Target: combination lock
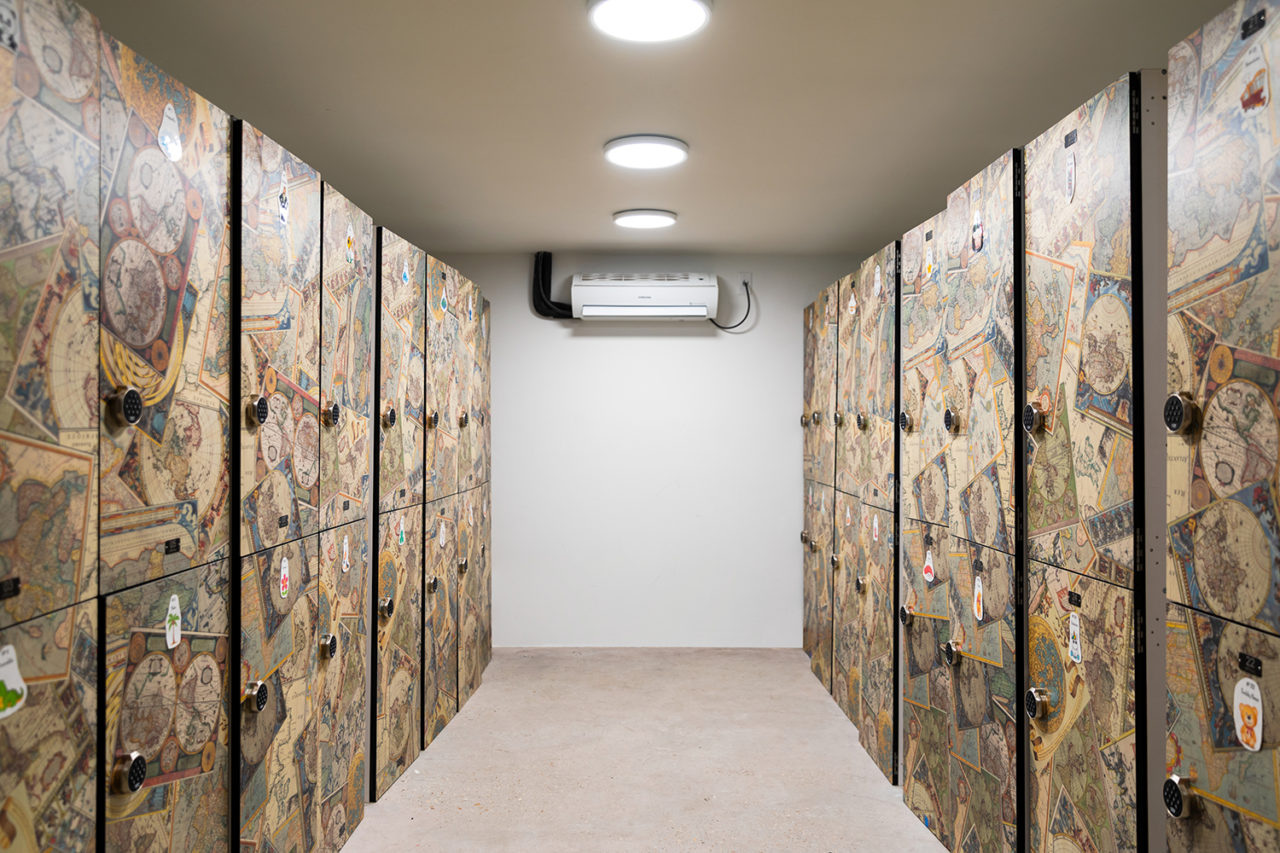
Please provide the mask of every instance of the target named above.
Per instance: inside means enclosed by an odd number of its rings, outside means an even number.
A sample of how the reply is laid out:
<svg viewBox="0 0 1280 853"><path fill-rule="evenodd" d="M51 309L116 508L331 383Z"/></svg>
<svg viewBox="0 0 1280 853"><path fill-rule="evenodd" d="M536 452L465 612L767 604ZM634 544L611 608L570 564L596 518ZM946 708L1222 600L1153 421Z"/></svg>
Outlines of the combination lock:
<svg viewBox="0 0 1280 853"><path fill-rule="evenodd" d="M1034 434L1044 428L1045 420L1045 414L1038 403L1029 403L1024 407L1022 421L1024 430L1029 434Z"/></svg>
<svg viewBox="0 0 1280 853"><path fill-rule="evenodd" d="M865 431L869 425L869 420L864 413L858 413L855 420L858 431Z"/></svg>
<svg viewBox="0 0 1280 853"><path fill-rule="evenodd" d="M147 768L145 758L139 753L135 751L125 755L118 756L113 763L111 775L111 791L115 794L130 794L138 792L142 787L146 779Z"/></svg>
<svg viewBox="0 0 1280 853"><path fill-rule="evenodd" d="M1186 435L1190 433L1195 429L1199 416L1198 407L1189 395L1182 393L1170 395L1166 400L1163 411L1164 421L1167 429L1171 434Z"/></svg>
<svg viewBox="0 0 1280 853"><path fill-rule="evenodd" d="M1043 720L1049 715L1051 708L1051 696L1049 691L1043 688L1033 687L1027 691L1024 697L1024 709L1028 718L1032 720Z"/></svg>
<svg viewBox="0 0 1280 853"><path fill-rule="evenodd" d="M429 579L426 585L426 590L428 594L433 595L435 594L438 588L438 578L433 576L433 577Z"/></svg>
<svg viewBox="0 0 1280 853"><path fill-rule="evenodd" d="M459 575L465 575L468 570L468 559L464 559L459 561L457 567Z"/></svg>
<svg viewBox="0 0 1280 853"><path fill-rule="evenodd" d="M108 413L112 426L118 429L136 425L142 419L143 401L141 394L135 387L121 387L107 397Z"/></svg>
<svg viewBox="0 0 1280 853"><path fill-rule="evenodd" d="M341 414L341 408L339 404L335 402L330 402L322 409L322 418L325 425L329 427L336 427L340 424Z"/></svg>
<svg viewBox="0 0 1280 853"><path fill-rule="evenodd" d="M1173 773L1163 782L1162 797L1169 817L1180 820L1189 817L1194 807L1194 796L1190 789L1190 780Z"/></svg>
<svg viewBox="0 0 1280 853"><path fill-rule="evenodd" d="M815 426L819 425L821 419L819 412L815 411L811 415L810 419L811 425Z"/></svg>
<svg viewBox="0 0 1280 853"><path fill-rule="evenodd" d="M459 417L458 423L460 428L466 428L469 423L469 413L463 412Z"/></svg>
<svg viewBox="0 0 1280 853"><path fill-rule="evenodd" d="M249 402L246 408L246 421L250 427L259 427L263 425L268 421L270 414L270 410L268 401L266 397L260 395Z"/></svg>
<svg viewBox="0 0 1280 853"><path fill-rule="evenodd" d="M390 428L395 426L397 415L394 407L388 406L382 416L382 422L384 427Z"/></svg>
<svg viewBox="0 0 1280 853"><path fill-rule="evenodd" d="M953 640L942 645L942 650L944 659L948 666L954 667L958 665L962 657L960 644Z"/></svg>
<svg viewBox="0 0 1280 853"><path fill-rule="evenodd" d="M246 686L242 699L245 703L248 710L258 713L264 710L268 704L270 691L269 685L263 681L257 680L249 682Z"/></svg>
<svg viewBox="0 0 1280 853"><path fill-rule="evenodd" d="M833 554L830 558L830 563L833 571L838 571L841 565L839 556Z"/></svg>
<svg viewBox="0 0 1280 853"><path fill-rule="evenodd" d="M910 432L913 428L913 418L907 411L901 411L898 417L898 425L900 430L905 433Z"/></svg>
<svg viewBox="0 0 1280 853"><path fill-rule="evenodd" d="M394 615L395 606L394 605L394 599L390 597L386 597L381 599L378 605L378 612L381 617L388 619Z"/></svg>
<svg viewBox="0 0 1280 853"><path fill-rule="evenodd" d="M912 623L914 615L914 609L906 605L902 605L899 609L898 614L898 618L900 622L904 627L908 626Z"/></svg>
<svg viewBox="0 0 1280 853"><path fill-rule="evenodd" d="M960 428L960 418L959 413L947 408L944 413L944 427L947 432L954 434L959 432Z"/></svg>
<svg viewBox="0 0 1280 853"><path fill-rule="evenodd" d="M819 550L819 546L816 540L810 539L809 545L809 549L811 553L817 553Z"/></svg>
<svg viewBox="0 0 1280 853"><path fill-rule="evenodd" d="M428 428L434 428L438 427L440 418L438 411L434 411L427 420Z"/></svg>
<svg viewBox="0 0 1280 853"><path fill-rule="evenodd" d="M833 413L833 423L838 427L842 427L844 423L844 417L842 413L837 411L838 412Z"/></svg>
<svg viewBox="0 0 1280 853"><path fill-rule="evenodd" d="M321 657L328 659L332 659L337 657L339 649L339 642L337 636L332 634L323 634L320 639L320 651Z"/></svg>
<svg viewBox="0 0 1280 853"><path fill-rule="evenodd" d="M866 579L862 576L857 576L854 583L855 591L859 593L864 593L866 590ZM901 619L901 612L900 617Z"/></svg>

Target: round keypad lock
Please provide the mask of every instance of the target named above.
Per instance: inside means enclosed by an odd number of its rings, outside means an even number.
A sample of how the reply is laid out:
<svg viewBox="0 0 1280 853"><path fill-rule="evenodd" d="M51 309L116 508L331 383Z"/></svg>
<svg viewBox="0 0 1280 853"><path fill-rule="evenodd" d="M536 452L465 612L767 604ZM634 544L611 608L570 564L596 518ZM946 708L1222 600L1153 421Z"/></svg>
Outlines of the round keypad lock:
<svg viewBox="0 0 1280 853"><path fill-rule="evenodd" d="M809 540L809 536L808 531L802 530L800 536L800 541L804 544L808 544Z"/></svg>
<svg viewBox="0 0 1280 853"><path fill-rule="evenodd" d="M913 427L913 420L911 415L907 412L903 411L898 415L898 425L900 430L905 433L911 431Z"/></svg>
<svg viewBox="0 0 1280 853"><path fill-rule="evenodd" d="M858 413L855 420L858 431L865 431L869 425L869 420L864 413Z"/></svg>
<svg viewBox="0 0 1280 853"><path fill-rule="evenodd" d="M329 659L336 658L339 650L339 642L337 636L332 634L323 634L320 640L320 653L322 657Z"/></svg>
<svg viewBox="0 0 1280 853"><path fill-rule="evenodd" d="M802 413L800 420L800 426L804 427L808 426L809 420L807 415Z"/></svg>
<svg viewBox="0 0 1280 853"><path fill-rule="evenodd" d="M486 554L487 550L487 546L485 544L481 544L480 549L480 556L483 558Z"/></svg>
<svg viewBox="0 0 1280 853"><path fill-rule="evenodd" d="M866 579L862 576L855 577L855 591L859 593L864 593L866 589Z"/></svg>
<svg viewBox="0 0 1280 853"><path fill-rule="evenodd" d="M464 559L459 561L457 567L459 575L465 575L468 570L468 559Z"/></svg>
<svg viewBox="0 0 1280 853"><path fill-rule="evenodd" d="M985 565L983 561L980 557L975 557L972 563L972 570L975 574L979 574L983 573L985 569Z"/></svg>
<svg viewBox="0 0 1280 853"><path fill-rule="evenodd" d="M141 394L135 387L120 387L108 399L108 409L111 417L117 427L135 426L142 419L143 401Z"/></svg>
<svg viewBox="0 0 1280 853"><path fill-rule="evenodd" d="M1025 431L1029 434L1034 434L1043 428L1044 422L1044 416L1039 406L1033 403L1029 403L1023 408L1022 424Z"/></svg>
<svg viewBox="0 0 1280 853"><path fill-rule="evenodd" d="M958 433L960 429L960 417L958 413L948 408L944 413L944 428L949 433Z"/></svg>
<svg viewBox="0 0 1280 853"><path fill-rule="evenodd" d="M426 590L428 594L434 595L438 588L438 578L433 577L426 583Z"/></svg>
<svg viewBox="0 0 1280 853"><path fill-rule="evenodd" d="M438 411L434 411L427 420L428 428L434 428L438 427L440 418Z"/></svg>
<svg viewBox="0 0 1280 853"><path fill-rule="evenodd" d="M838 427L842 427L844 423L844 417L842 413L837 411L838 412L833 413L833 423Z"/></svg>
<svg viewBox="0 0 1280 853"><path fill-rule="evenodd" d="M818 544L816 540L810 539L809 544L809 549L811 553L817 553L819 549Z"/></svg>
<svg viewBox="0 0 1280 853"><path fill-rule="evenodd" d="M145 758L139 752L132 752L128 754L116 757L112 767L111 780L111 791L115 794L130 794L138 792L142 787L146 779L147 767Z"/></svg>
<svg viewBox="0 0 1280 853"><path fill-rule="evenodd" d="M329 427L335 427L339 425L341 417L341 408L339 404L335 402L330 402L324 407L322 415L325 425Z"/></svg>
<svg viewBox="0 0 1280 853"><path fill-rule="evenodd" d="M466 428L469 423L469 414L465 412L460 415L458 423L460 428Z"/></svg>
<svg viewBox="0 0 1280 853"><path fill-rule="evenodd" d="M811 414L810 420L812 425L817 426L820 422L820 414L816 411Z"/></svg>
<svg viewBox="0 0 1280 853"><path fill-rule="evenodd" d="M833 554L830 558L830 563L833 571L838 571L840 568L840 557Z"/></svg>
<svg viewBox="0 0 1280 853"><path fill-rule="evenodd" d="M1048 717L1051 707L1051 699L1049 691L1043 688L1033 687L1024 694L1024 709L1028 718L1032 720L1042 720Z"/></svg>
<svg viewBox="0 0 1280 853"><path fill-rule="evenodd" d="M264 710L268 704L270 689L267 683L263 681L251 681L246 685L244 699L247 709L257 714Z"/></svg>
<svg viewBox="0 0 1280 853"><path fill-rule="evenodd" d="M911 608L905 605L899 607L898 615L898 619L903 626L909 626L913 620L914 612Z"/></svg>
<svg viewBox="0 0 1280 853"><path fill-rule="evenodd" d="M953 667L958 666L962 657L959 643L954 641L950 641L942 645L943 656L947 665Z"/></svg>
<svg viewBox="0 0 1280 853"><path fill-rule="evenodd" d="M1162 793L1163 801L1169 816L1174 819L1185 819L1190 815L1194 801L1189 782L1186 778L1175 774L1166 778L1163 784Z"/></svg>
<svg viewBox="0 0 1280 853"><path fill-rule="evenodd" d="M1170 395L1166 400L1163 411L1164 420L1167 430L1172 434L1184 435L1188 434L1194 429L1198 414L1198 408L1189 395L1182 393Z"/></svg>
<svg viewBox="0 0 1280 853"><path fill-rule="evenodd" d="M250 401L246 409L247 420L250 427L255 427L260 426L266 423L270 415L269 403L265 396L259 396Z"/></svg>
<svg viewBox="0 0 1280 853"><path fill-rule="evenodd" d="M394 407L389 406L382 415L382 422L384 427L390 428L395 426L397 417Z"/></svg>
<svg viewBox="0 0 1280 853"><path fill-rule="evenodd" d="M485 423L486 416L483 411L477 414L477 419L480 425L483 427Z"/></svg>
<svg viewBox="0 0 1280 853"><path fill-rule="evenodd" d="M381 599L378 605L378 612L381 617L389 619L394 615L394 599L390 597L386 597Z"/></svg>

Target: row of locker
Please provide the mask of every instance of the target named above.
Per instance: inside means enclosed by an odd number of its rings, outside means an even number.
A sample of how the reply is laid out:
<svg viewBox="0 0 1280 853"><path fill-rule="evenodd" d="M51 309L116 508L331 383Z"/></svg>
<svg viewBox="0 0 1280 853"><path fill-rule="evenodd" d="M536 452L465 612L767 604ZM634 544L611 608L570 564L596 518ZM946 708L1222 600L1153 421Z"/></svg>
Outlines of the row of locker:
<svg viewBox="0 0 1280 853"><path fill-rule="evenodd" d="M358 821L367 795L379 796L475 689L490 653L488 304L472 282L374 221L273 140L229 115L101 30L95 18L70 0L25 0L0 30L3 224L0 240L0 569L0 844L9 849L226 850L230 825L238 825L241 843L259 849L338 849Z"/></svg>
<svg viewBox="0 0 1280 853"><path fill-rule="evenodd" d="M1022 149L1011 151L948 197L947 207L827 290L805 313L805 645L817 673L858 726L862 741L915 813L950 850L1152 850L1162 835L1170 850L1265 850L1280 845L1279 701L1280 591L1280 316L1272 267L1276 115L1268 72L1280 42L1274 2L1241 0L1171 50L1168 73L1127 74Z"/></svg>

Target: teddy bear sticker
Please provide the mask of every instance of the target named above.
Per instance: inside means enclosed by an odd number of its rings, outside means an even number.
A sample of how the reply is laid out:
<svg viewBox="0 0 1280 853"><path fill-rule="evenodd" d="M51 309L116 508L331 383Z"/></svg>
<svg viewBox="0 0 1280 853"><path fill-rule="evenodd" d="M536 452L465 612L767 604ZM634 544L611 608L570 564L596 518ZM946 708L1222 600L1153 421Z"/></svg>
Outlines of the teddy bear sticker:
<svg viewBox="0 0 1280 853"><path fill-rule="evenodd" d="M1255 680L1245 677L1236 683L1233 704L1236 735L1241 745L1249 751L1258 752L1261 748L1263 736L1263 706L1260 688Z"/></svg>

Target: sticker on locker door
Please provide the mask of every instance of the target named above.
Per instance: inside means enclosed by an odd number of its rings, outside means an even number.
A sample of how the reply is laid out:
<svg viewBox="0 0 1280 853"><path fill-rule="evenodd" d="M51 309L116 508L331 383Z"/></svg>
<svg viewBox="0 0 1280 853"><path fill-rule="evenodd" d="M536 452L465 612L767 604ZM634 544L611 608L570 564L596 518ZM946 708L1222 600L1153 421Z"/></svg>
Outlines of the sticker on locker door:
<svg viewBox="0 0 1280 853"><path fill-rule="evenodd" d="M180 645L182 628L181 623L182 616L181 611L181 605L177 594L172 594L169 600L165 623L166 647L171 650Z"/></svg>
<svg viewBox="0 0 1280 853"><path fill-rule="evenodd" d="M872 530L873 536L873 541L878 542L879 536L879 527L878 516L873 516Z"/></svg>
<svg viewBox="0 0 1280 853"><path fill-rule="evenodd" d="M342 570L344 573L349 572L351 567L350 556L349 537L344 534L343 543L343 549Z"/></svg>
<svg viewBox="0 0 1280 853"><path fill-rule="evenodd" d="M281 599L288 598L290 590L290 585L289 564L287 556L282 556L280 566L280 582L279 589Z"/></svg>
<svg viewBox="0 0 1280 853"><path fill-rule="evenodd" d="M935 576L932 551L926 549L923 571L923 575L925 580L930 583L934 582Z"/></svg>
<svg viewBox="0 0 1280 853"><path fill-rule="evenodd" d="M16 650L13 645L0 646L0 721L11 715L24 706L27 696L27 689L18 666Z"/></svg>
<svg viewBox="0 0 1280 853"><path fill-rule="evenodd" d="M165 156L172 162L179 162L182 158L182 146L180 132L175 109L172 103L167 103L163 110L158 136L158 144Z"/></svg>
<svg viewBox="0 0 1280 853"><path fill-rule="evenodd" d="M1233 705L1236 734L1239 741L1249 751L1257 752L1261 749L1263 734L1263 705L1261 693L1258 683L1253 678L1243 678L1235 684Z"/></svg>
<svg viewBox="0 0 1280 853"><path fill-rule="evenodd" d="M983 588L981 576L974 579L973 608L974 616L977 621L981 622L983 618Z"/></svg>
<svg viewBox="0 0 1280 853"><path fill-rule="evenodd" d="M1071 660L1078 664L1082 662L1082 648L1080 618L1078 613L1072 612L1069 616L1069 645L1068 649Z"/></svg>

